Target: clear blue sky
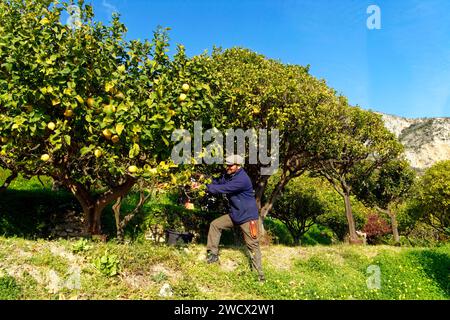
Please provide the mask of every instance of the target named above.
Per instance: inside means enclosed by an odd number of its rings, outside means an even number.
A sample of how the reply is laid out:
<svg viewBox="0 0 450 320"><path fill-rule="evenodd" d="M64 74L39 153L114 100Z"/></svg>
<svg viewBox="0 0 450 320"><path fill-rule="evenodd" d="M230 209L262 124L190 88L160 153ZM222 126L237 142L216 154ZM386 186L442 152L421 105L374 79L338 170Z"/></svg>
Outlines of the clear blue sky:
<svg viewBox="0 0 450 320"><path fill-rule="evenodd" d="M332 87L349 98L350 102L364 108L407 117L421 117L450 116L450 0L260 0L87 0L93 4L97 19L108 22L113 11L118 11L129 30L128 39L151 38L153 30L159 25L172 28L170 35L172 44L183 43L189 55L201 54L205 49L210 52L214 44L223 47L242 46L284 62L305 65L310 63L312 74L327 81ZM377 4L381 10L381 30L369 30L365 24L370 15L365 11L370 4Z"/></svg>

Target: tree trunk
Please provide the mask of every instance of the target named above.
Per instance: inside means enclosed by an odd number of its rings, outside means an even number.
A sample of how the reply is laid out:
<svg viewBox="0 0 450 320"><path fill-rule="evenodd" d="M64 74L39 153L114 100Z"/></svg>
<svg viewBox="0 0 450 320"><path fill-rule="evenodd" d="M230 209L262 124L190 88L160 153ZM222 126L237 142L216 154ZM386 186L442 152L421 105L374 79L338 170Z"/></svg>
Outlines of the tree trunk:
<svg viewBox="0 0 450 320"><path fill-rule="evenodd" d="M255 198L257 205L258 210L260 210L262 208L263 204L263 198L265 189L267 185L268 179L269 178L265 176L258 179L258 180L255 185Z"/></svg>
<svg viewBox="0 0 450 320"><path fill-rule="evenodd" d="M270 244L270 240L268 237L268 235L264 227L264 216L263 218L260 214L258 224L259 234L259 238L258 238L260 245L268 245Z"/></svg>
<svg viewBox="0 0 450 320"><path fill-rule="evenodd" d="M343 196L345 204L345 208L349 229L349 240L351 244L355 244L360 243L356 233L356 228L351 205L349 192L344 191Z"/></svg>
<svg viewBox="0 0 450 320"><path fill-rule="evenodd" d="M128 176L124 183L114 188L95 198L91 196L88 190L81 184L74 182L67 178L63 182L75 196L79 202L83 210L85 218L85 233L92 235L101 235L101 218L104 208L109 204L118 198L126 195L136 182L135 178Z"/></svg>
<svg viewBox="0 0 450 320"><path fill-rule="evenodd" d="M120 210L122 201L122 197L119 197L116 202L112 207L114 213L116 225L116 232L117 238L119 242L123 242L124 238L124 234L123 229L121 226L120 215Z"/></svg>
<svg viewBox="0 0 450 320"><path fill-rule="evenodd" d="M101 218L103 211L106 206L106 204L104 205L100 204L96 204L93 211L92 222L90 230L90 234L95 235L100 235L102 234L101 223Z"/></svg>
<svg viewBox="0 0 450 320"><path fill-rule="evenodd" d="M112 207L115 216L116 226L116 232L118 241L122 243L124 240L124 232L125 228L128 224L142 208L148 199L152 196L152 191L146 196L141 185L140 197L138 203L132 211L126 214L122 220L121 217L121 207L123 196L118 197L115 203Z"/></svg>
<svg viewBox="0 0 450 320"><path fill-rule="evenodd" d="M290 178L283 174L280 180L273 190L266 202L259 207L260 214L260 218L261 216L263 221L264 220L272 209L274 204L276 200L282 193L287 183L289 182Z"/></svg>
<svg viewBox="0 0 450 320"><path fill-rule="evenodd" d="M264 219L265 219L272 208L273 206L273 202L271 201L269 201L264 204L264 205L260 210L260 215L264 221Z"/></svg>
<svg viewBox="0 0 450 320"><path fill-rule="evenodd" d="M92 234L91 229L92 231L94 213L95 209L95 201L89 193L83 186L68 179L65 179L63 182L76 198L80 204L82 208L84 215L85 230L85 234Z"/></svg>
<svg viewBox="0 0 450 320"><path fill-rule="evenodd" d="M0 186L0 193L3 193L9 186L13 180L17 177L17 173L16 172L12 172L10 176L6 179L2 186Z"/></svg>
<svg viewBox="0 0 450 320"><path fill-rule="evenodd" d="M389 216L391 220L391 223L394 240L395 245L400 245L400 239L398 229L398 224L396 216L395 212L394 214L389 208L387 211Z"/></svg>
<svg viewBox="0 0 450 320"><path fill-rule="evenodd" d="M394 241L394 242L396 246L400 245L400 239L398 229L398 222L396 216L396 215L389 207L386 209L381 208L377 206L374 207L380 212L388 215L391 221L391 225Z"/></svg>
<svg viewBox="0 0 450 320"><path fill-rule="evenodd" d="M285 183L281 184L278 184L275 188L270 197L262 207L260 207L259 214L259 222L260 238L260 242L265 245L268 245L270 241L269 242L268 236L263 224L265 219L273 207L274 202L281 192L285 185Z"/></svg>

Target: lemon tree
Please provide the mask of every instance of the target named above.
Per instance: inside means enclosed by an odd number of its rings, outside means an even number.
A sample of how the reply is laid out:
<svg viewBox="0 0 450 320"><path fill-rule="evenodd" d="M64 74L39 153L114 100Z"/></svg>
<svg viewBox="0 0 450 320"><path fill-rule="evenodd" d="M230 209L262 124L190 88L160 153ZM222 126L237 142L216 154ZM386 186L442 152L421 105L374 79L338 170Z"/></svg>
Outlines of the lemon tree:
<svg viewBox="0 0 450 320"><path fill-rule="evenodd" d="M58 181L74 194L84 211L87 231L92 234L101 233L101 214L106 206L127 193L139 179L150 179L156 175L167 175L170 170L170 136L174 128L184 123L191 123L191 115L206 114L204 104L197 104L208 92L207 88L200 86L195 79L195 63L190 66L189 61L182 50L171 60L168 55L168 41L167 30L157 29L151 41L125 41L126 28L115 15L108 26L95 21L92 7L79 1L81 23L75 28L62 23L62 13L67 10L69 3L46 0L12 0L0 2L0 117L1 155L2 163L9 163L22 173L30 175L48 175Z"/></svg>
<svg viewBox="0 0 450 320"><path fill-rule="evenodd" d="M261 174L262 163L246 165L246 169L253 182L261 218L265 218L272 208L274 203L283 191L288 182L314 166L327 144L325 139L335 134L334 129L345 109L340 102L340 97L324 82L310 75L308 67L284 64L243 48L233 48L225 50L216 49L210 59L205 59L205 63L209 65L214 80L211 87L217 90L216 112L212 114L218 119L218 126L225 129L230 128L279 130L279 168L281 177L267 197L263 197L270 176Z"/></svg>

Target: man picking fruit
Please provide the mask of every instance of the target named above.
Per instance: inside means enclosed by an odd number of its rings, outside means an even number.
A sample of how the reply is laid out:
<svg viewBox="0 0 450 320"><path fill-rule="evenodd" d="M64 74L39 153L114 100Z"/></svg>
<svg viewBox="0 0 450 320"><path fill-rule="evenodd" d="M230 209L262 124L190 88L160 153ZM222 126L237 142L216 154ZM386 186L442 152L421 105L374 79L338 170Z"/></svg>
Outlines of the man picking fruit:
<svg viewBox="0 0 450 320"><path fill-rule="evenodd" d="M221 234L223 230L232 228L236 225L239 225L243 234L246 245L250 253L253 268L258 272L260 281L264 281L265 279L262 269L261 258L261 253L259 245L258 222L259 216L251 180L247 174L241 166L245 161L240 155L233 155L226 158L226 174L219 179L215 179L212 183L206 185L209 193L216 194L226 194L230 204L231 212L216 219L211 223L208 235L207 247L208 253L207 263L214 263L218 261L218 250ZM200 184L196 183L191 187L198 188Z"/></svg>

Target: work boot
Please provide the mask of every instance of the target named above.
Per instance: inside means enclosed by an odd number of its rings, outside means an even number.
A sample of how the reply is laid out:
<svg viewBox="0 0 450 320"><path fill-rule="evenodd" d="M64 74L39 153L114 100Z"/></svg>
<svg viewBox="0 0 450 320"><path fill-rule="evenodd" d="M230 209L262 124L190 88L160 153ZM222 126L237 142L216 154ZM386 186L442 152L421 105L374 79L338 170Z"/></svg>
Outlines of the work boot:
<svg viewBox="0 0 450 320"><path fill-rule="evenodd" d="M219 258L218 259L218 255L214 254L210 252L208 253L207 262L209 264L218 262Z"/></svg>

